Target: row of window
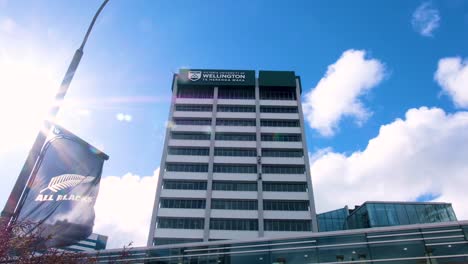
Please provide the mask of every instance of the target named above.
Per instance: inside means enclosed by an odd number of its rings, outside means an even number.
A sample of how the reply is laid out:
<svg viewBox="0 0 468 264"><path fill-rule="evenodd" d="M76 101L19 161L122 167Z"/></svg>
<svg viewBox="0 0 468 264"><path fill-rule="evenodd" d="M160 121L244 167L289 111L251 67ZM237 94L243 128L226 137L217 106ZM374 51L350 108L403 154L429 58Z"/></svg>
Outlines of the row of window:
<svg viewBox="0 0 468 264"><path fill-rule="evenodd" d="M218 90L218 98L223 99L255 99L255 91L254 87L219 87Z"/></svg>
<svg viewBox="0 0 468 264"><path fill-rule="evenodd" d="M301 136L301 134L261 134L261 141L268 141L287 142L298 142L302 141Z"/></svg>
<svg viewBox="0 0 468 264"><path fill-rule="evenodd" d="M215 156L230 156L249 157L253 157L257 156L257 152L256 149L247 149L229 148L215 148L214 153Z"/></svg>
<svg viewBox="0 0 468 264"><path fill-rule="evenodd" d="M257 200L247 200L225 199L211 199L211 209L232 210L258 210L258 204ZM271 200L263 200L263 206L264 210L269 211L309 211L309 201L303 201ZM175 199L163 198L160 202L160 207L163 208L194 209L206 209L206 201L203 199Z"/></svg>
<svg viewBox="0 0 468 264"><path fill-rule="evenodd" d="M256 141L256 134L252 134L244 133L240 134L236 133L217 133L215 134L215 138L216 140L233 141Z"/></svg>
<svg viewBox="0 0 468 264"><path fill-rule="evenodd" d="M255 99L255 89L252 87L218 87L218 98L223 99ZM296 100L296 93L295 88L260 88L260 99L267 100ZM179 98L213 98L214 93L213 91L213 87L204 87L200 86L194 87L184 87L180 86L178 89L177 96Z"/></svg>
<svg viewBox="0 0 468 264"><path fill-rule="evenodd" d="M176 104L175 106L175 110L178 111L185 111L202 112L211 112L212 110L212 105L186 105Z"/></svg>
<svg viewBox="0 0 468 264"><path fill-rule="evenodd" d="M265 113L298 113L298 109L297 107L279 106L260 106L260 112Z"/></svg>
<svg viewBox="0 0 468 264"><path fill-rule="evenodd" d="M262 172L267 174L271 173L272 174L303 174L305 171L305 167L301 165L262 165Z"/></svg>
<svg viewBox="0 0 468 264"><path fill-rule="evenodd" d="M171 155L183 155L202 156L208 156L209 154L209 148L185 148L172 147L168 148L168 154Z"/></svg>
<svg viewBox="0 0 468 264"><path fill-rule="evenodd" d="M296 100L296 92L295 88L263 88L261 89L260 90L260 99L265 100Z"/></svg>
<svg viewBox="0 0 468 264"><path fill-rule="evenodd" d="M214 164L213 171L213 172L218 173L257 173L257 165L236 165L218 164Z"/></svg>
<svg viewBox="0 0 468 264"><path fill-rule="evenodd" d="M256 122L255 119L216 119L216 126L256 126ZM260 122L262 127L299 127L300 125L299 120L263 120L263 118ZM174 124L179 125L192 125L196 126L201 125L211 125L211 119L187 118L174 118Z"/></svg>
<svg viewBox="0 0 468 264"><path fill-rule="evenodd" d="M307 192L307 183L303 182L296 183L288 182L263 182L263 191L268 192ZM250 182L228 181L213 181L212 190L229 191L257 191L257 182ZM182 181L178 180L164 180L163 187L165 189L190 190L207 190L207 183L204 181L190 181L186 180Z"/></svg>
<svg viewBox="0 0 468 264"><path fill-rule="evenodd" d="M277 200L264 200L263 204L263 208L264 210L283 211L308 211L309 209L309 202L307 201L297 201Z"/></svg>
<svg viewBox="0 0 468 264"><path fill-rule="evenodd" d="M207 126L211 125L211 119L201 119L183 118L175 118L174 120L174 124L179 125L192 125L199 126L203 125Z"/></svg>
<svg viewBox="0 0 468 264"><path fill-rule="evenodd" d="M311 222L307 220L283 220L265 219L264 222L264 229L267 231L311 231Z"/></svg>
<svg viewBox="0 0 468 264"><path fill-rule="evenodd" d="M303 174L305 171L305 167L302 165L262 165L262 169L263 173L270 174ZM213 172L218 173L257 173L257 165L250 164L248 165L244 165L218 164L214 164ZM200 163L166 163L166 171L183 172L208 172L208 164Z"/></svg>
<svg viewBox="0 0 468 264"><path fill-rule="evenodd" d="M266 127L299 127L300 125L299 120L261 120L261 126Z"/></svg>
<svg viewBox="0 0 468 264"><path fill-rule="evenodd" d="M228 219L212 218L210 221L210 229L215 230L245 230L254 231L258 230L258 219ZM311 231L311 221L307 220L286 220L264 219L264 227L266 231ZM171 218L159 217L157 224L157 228L193 229L204 229L204 218Z"/></svg>
<svg viewBox="0 0 468 264"><path fill-rule="evenodd" d="M236 200L216 199L212 199L211 209L236 210L258 210L258 205L257 200Z"/></svg>
<svg viewBox="0 0 468 264"><path fill-rule="evenodd" d="M252 113L256 112L256 107L253 105L217 105L217 112L252 112ZM298 113L298 107L280 106L260 106L260 112L265 113ZM183 111L204 112L211 112L213 108L212 105L195 105L175 104L175 111Z"/></svg>
<svg viewBox="0 0 468 264"><path fill-rule="evenodd" d="M255 119L216 119L216 125L219 126L256 126L256 122Z"/></svg>
<svg viewBox="0 0 468 264"><path fill-rule="evenodd" d="M256 112L256 107L252 105L245 106L227 105L218 105L217 107L217 111L220 112Z"/></svg>
<svg viewBox="0 0 468 264"><path fill-rule="evenodd" d="M192 164L188 163L167 163L166 166L166 171L179 172L208 172L208 164L204 164L196 163Z"/></svg>
<svg viewBox="0 0 468 264"><path fill-rule="evenodd" d="M171 135L171 139L180 140L210 140L210 135L209 133L191 132L172 132Z"/></svg>
<svg viewBox="0 0 468 264"><path fill-rule="evenodd" d="M203 229L204 227L204 219L202 218L171 218L159 217L157 223L157 228L162 228L183 229Z"/></svg>
<svg viewBox="0 0 468 264"><path fill-rule="evenodd" d="M226 181L213 181L213 185L212 186L213 190L230 191L257 191L257 183L255 182L246 182Z"/></svg>
<svg viewBox="0 0 468 264"><path fill-rule="evenodd" d="M303 157L304 155L303 150L301 149L290 150L288 149L262 149L262 156L265 157Z"/></svg>
<svg viewBox="0 0 468 264"><path fill-rule="evenodd" d="M203 209L207 206L205 200L199 200L201 199L196 200L192 199L161 199L160 206L162 208L174 208L195 209Z"/></svg>
<svg viewBox="0 0 468 264"><path fill-rule="evenodd" d="M256 149L250 149L228 148L214 148L214 156L228 156L249 157L253 157L257 156ZM303 151L300 149L262 149L262 157L303 157ZM169 155L181 155L204 156L209 156L209 148L191 148L175 147L171 147L167 150Z"/></svg>
<svg viewBox="0 0 468 264"><path fill-rule="evenodd" d="M202 87L198 86L200 87L178 87L177 93L177 97L180 98L205 98L205 99L209 98L213 98L213 88L211 87Z"/></svg>
<svg viewBox="0 0 468 264"><path fill-rule="evenodd" d="M170 180L164 180L163 185L163 189L187 190L206 190L207 188L207 182L203 181L190 181Z"/></svg>
<svg viewBox="0 0 468 264"><path fill-rule="evenodd" d="M215 133L215 140L234 141L256 141L256 134L252 133ZM301 134L261 134L261 140L264 141L290 142L301 142ZM171 132L171 139L184 140L210 140L210 134L201 132Z"/></svg>

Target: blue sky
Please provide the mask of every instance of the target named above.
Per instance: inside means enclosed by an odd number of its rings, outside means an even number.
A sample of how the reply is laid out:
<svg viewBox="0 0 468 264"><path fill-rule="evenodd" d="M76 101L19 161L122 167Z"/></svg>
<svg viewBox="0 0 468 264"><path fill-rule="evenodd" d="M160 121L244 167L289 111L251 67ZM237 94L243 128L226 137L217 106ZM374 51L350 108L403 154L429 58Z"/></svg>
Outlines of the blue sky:
<svg viewBox="0 0 468 264"><path fill-rule="evenodd" d="M411 200L443 199L454 204L457 214L468 217L468 210L457 203L449 193L455 193L458 174L468 171L460 157L468 153L466 130L468 123L464 109L468 108L468 69L464 60L468 55L468 1L273 1L133 1L111 0L99 19L85 49L85 53L65 101L59 120L61 124L106 152L112 158L105 164L102 194L115 198L117 186L137 201L150 200L141 206L141 223L146 223L151 209L156 179L153 175L159 164L171 94L172 74L182 67L222 69L293 70L301 76L305 108L309 108L307 132L308 146L312 156L312 175L319 212L368 200L384 199ZM23 1L0 0L0 68L0 98L4 120L1 131L0 172L3 176L0 188L0 202L6 200L35 134L41 115L58 85L100 1ZM120 220L125 214L111 209L101 215L97 228L112 235L113 230L135 234L131 220ZM445 187L437 183L437 178L444 178L455 184ZM320 119L318 126L331 128L328 134L312 124ZM147 190L146 198L138 197L142 184ZM140 242L145 230L134 237L128 240ZM343 198L331 203L334 192ZM110 199L100 202L99 208L105 208ZM328 111L334 111L336 119L330 120ZM335 74L326 71L332 64ZM112 246L127 239L120 237ZM449 58L443 66L438 61ZM387 175L392 170L400 176ZM313 102L323 102L324 108ZM121 186L135 186L131 190Z"/></svg>

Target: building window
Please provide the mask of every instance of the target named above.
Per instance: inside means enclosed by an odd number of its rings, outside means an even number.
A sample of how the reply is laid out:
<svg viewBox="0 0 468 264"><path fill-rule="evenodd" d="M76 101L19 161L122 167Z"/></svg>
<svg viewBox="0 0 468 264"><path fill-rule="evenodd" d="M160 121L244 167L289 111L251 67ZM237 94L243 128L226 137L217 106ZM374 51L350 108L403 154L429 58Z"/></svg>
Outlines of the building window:
<svg viewBox="0 0 468 264"><path fill-rule="evenodd" d="M249 157L253 157L257 156L257 154L256 149L248 149L228 148L215 148L215 156L232 156Z"/></svg>
<svg viewBox="0 0 468 264"><path fill-rule="evenodd" d="M203 112L211 112L212 110L212 105L184 105L176 104L175 106L175 110L178 111L186 111Z"/></svg>
<svg viewBox="0 0 468 264"><path fill-rule="evenodd" d="M261 126L266 127L299 127L300 125L299 120L261 120Z"/></svg>
<svg viewBox="0 0 468 264"><path fill-rule="evenodd" d="M177 94L177 98L213 98L214 89L211 87L185 87L179 86L178 89Z"/></svg>
<svg viewBox="0 0 468 264"><path fill-rule="evenodd" d="M291 150L285 149L262 149L262 156L265 157L303 157L303 150L301 149L295 149Z"/></svg>
<svg viewBox="0 0 468 264"><path fill-rule="evenodd" d="M258 220L256 219L220 219L212 218L210 221L210 229L215 230L249 230L254 231L258 230Z"/></svg>
<svg viewBox="0 0 468 264"><path fill-rule="evenodd" d="M261 134L261 140L264 141L269 141L288 142L300 142L301 140L301 135L299 134Z"/></svg>
<svg viewBox="0 0 468 264"><path fill-rule="evenodd" d="M218 90L218 98L221 99L255 99L255 89L252 87L219 87Z"/></svg>
<svg viewBox="0 0 468 264"><path fill-rule="evenodd" d="M210 134L208 133L200 133L182 132L172 132L171 135L171 139L180 140L210 140Z"/></svg>
<svg viewBox="0 0 468 264"><path fill-rule="evenodd" d="M294 183L274 182L263 182L263 191L270 192L307 192L307 183Z"/></svg>
<svg viewBox="0 0 468 264"><path fill-rule="evenodd" d="M298 113L298 108L296 107L278 106L261 106L260 108L260 112L265 113Z"/></svg>
<svg viewBox="0 0 468 264"><path fill-rule="evenodd" d="M202 218L171 218L159 217L158 220L157 224L157 228L164 228L183 229L203 229L204 227L204 219Z"/></svg>
<svg viewBox="0 0 468 264"><path fill-rule="evenodd" d="M208 172L208 164L187 163L186 163L167 163L166 166L166 171L179 172Z"/></svg>
<svg viewBox="0 0 468 264"><path fill-rule="evenodd" d="M254 119L217 119L216 121L216 125L219 126L255 126L256 124Z"/></svg>
<svg viewBox="0 0 468 264"><path fill-rule="evenodd" d="M204 209L205 207L205 200L200 200L180 199L169 199L163 198L160 203L160 207L163 208L174 208L195 209Z"/></svg>
<svg viewBox="0 0 468 264"><path fill-rule="evenodd" d="M174 180L164 180L163 185L163 189L167 189L188 190L206 190L207 188L207 183L203 181L190 181L186 180L182 181Z"/></svg>
<svg viewBox="0 0 468 264"><path fill-rule="evenodd" d="M306 171L305 170L304 166L284 165L262 165L262 172L264 173L277 174L302 174Z"/></svg>
<svg viewBox="0 0 468 264"><path fill-rule="evenodd" d="M199 119L181 118L177 118L173 120L176 125L211 125L211 119Z"/></svg>
<svg viewBox="0 0 468 264"><path fill-rule="evenodd" d="M264 222L265 230L268 231L311 231L311 222L308 220L283 220L265 219Z"/></svg>
<svg viewBox="0 0 468 264"><path fill-rule="evenodd" d="M217 107L217 111L220 112L256 112L255 106L246 106L228 105L218 105Z"/></svg>
<svg viewBox="0 0 468 264"><path fill-rule="evenodd" d="M257 200L237 200L217 199L212 199L211 209L236 210L256 210L258 209Z"/></svg>
<svg viewBox="0 0 468 264"><path fill-rule="evenodd" d="M230 191L257 191L257 183L255 182L247 182L227 181L213 181L213 187L212 185L213 190Z"/></svg>
<svg viewBox="0 0 468 264"><path fill-rule="evenodd" d="M257 165L236 165L218 164L214 164L214 170L212 170L216 173L257 173Z"/></svg>
<svg viewBox="0 0 468 264"><path fill-rule="evenodd" d="M308 211L309 209L309 202L307 201L298 201L278 200L264 200L263 203L264 210L283 211Z"/></svg>
<svg viewBox="0 0 468 264"><path fill-rule="evenodd" d="M278 88L274 87L262 87L260 90L260 99L265 100L296 100L296 93L295 88L285 87Z"/></svg>
<svg viewBox="0 0 468 264"><path fill-rule="evenodd" d="M184 155L203 156L208 156L209 154L209 148L188 148L174 147L170 147L168 150L168 154L171 155Z"/></svg>
<svg viewBox="0 0 468 264"><path fill-rule="evenodd" d="M202 242L204 240L200 239L186 239L168 238L162 238L158 237L153 240L153 244L154 246L161 245L177 244L186 243Z"/></svg>
<svg viewBox="0 0 468 264"><path fill-rule="evenodd" d="M246 134L228 133L217 133L215 134L215 138L216 140L233 141L256 141L256 134Z"/></svg>

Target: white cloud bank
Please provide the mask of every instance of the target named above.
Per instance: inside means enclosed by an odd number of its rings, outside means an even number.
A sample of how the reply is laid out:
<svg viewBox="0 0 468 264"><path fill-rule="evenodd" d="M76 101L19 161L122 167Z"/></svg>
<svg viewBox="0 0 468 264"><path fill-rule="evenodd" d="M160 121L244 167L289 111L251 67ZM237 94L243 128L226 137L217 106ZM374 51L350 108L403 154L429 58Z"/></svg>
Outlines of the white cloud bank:
<svg viewBox="0 0 468 264"><path fill-rule="evenodd" d="M425 2L420 5L414 12L412 16L411 24L412 24L414 30L418 32L421 36L429 37L433 36L433 32L439 27L440 23L440 15L437 9L433 7L431 2Z"/></svg>
<svg viewBox="0 0 468 264"><path fill-rule="evenodd" d="M452 99L455 105L460 108L468 108L468 60L463 60L459 57L440 58L438 65L438 68L434 76L434 78L437 82L442 88Z"/></svg>
<svg viewBox="0 0 468 264"><path fill-rule="evenodd" d="M381 126L379 133L376 137L370 140L366 148L362 151L357 151L349 155L328 151L320 154L311 165L311 172L314 188L318 213L342 207L346 205L353 206L368 200L403 201L414 200L421 195L429 193L439 195L438 201L452 202L459 219L468 219L468 214L466 185L468 187L468 132L468 112L458 112L454 114L447 114L442 109L422 107L408 110L405 119L397 119L391 123Z"/></svg>
<svg viewBox="0 0 468 264"><path fill-rule="evenodd" d="M96 219L94 228L94 232L109 236L107 248L121 248L133 241L133 246L145 246L147 241L148 234L158 178L159 173L159 169L156 169L153 176L146 176L142 177L135 175L129 173L121 177L110 176L101 178L100 191L95 207L96 213Z"/></svg>
<svg viewBox="0 0 468 264"><path fill-rule="evenodd" d="M344 52L340 58L333 64L328 66L328 69L325 75L319 82L315 88L305 95L305 100L303 104L304 113L311 127L317 130L321 135L328 136L333 136L340 121L344 116L354 117L359 124L365 121L371 114L363 105L358 98L373 88L381 82L385 74L385 67L379 60L366 58L366 52L362 50L353 50L351 49Z"/></svg>

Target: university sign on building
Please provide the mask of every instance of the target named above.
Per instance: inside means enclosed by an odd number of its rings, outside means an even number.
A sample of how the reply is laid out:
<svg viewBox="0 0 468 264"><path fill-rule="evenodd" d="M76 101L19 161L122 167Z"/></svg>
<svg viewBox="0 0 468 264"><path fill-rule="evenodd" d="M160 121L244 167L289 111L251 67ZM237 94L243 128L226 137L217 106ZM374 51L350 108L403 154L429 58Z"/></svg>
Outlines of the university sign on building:
<svg viewBox="0 0 468 264"><path fill-rule="evenodd" d="M210 70L188 69L180 69L179 75L178 84L201 85L217 85L221 86L232 85L236 85L255 86L255 71L249 70Z"/></svg>

